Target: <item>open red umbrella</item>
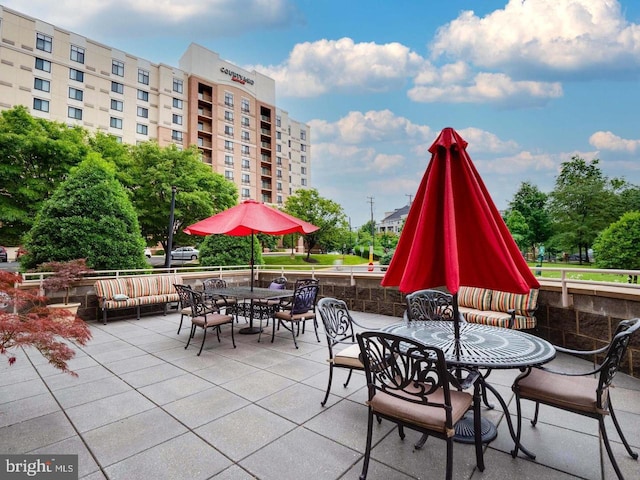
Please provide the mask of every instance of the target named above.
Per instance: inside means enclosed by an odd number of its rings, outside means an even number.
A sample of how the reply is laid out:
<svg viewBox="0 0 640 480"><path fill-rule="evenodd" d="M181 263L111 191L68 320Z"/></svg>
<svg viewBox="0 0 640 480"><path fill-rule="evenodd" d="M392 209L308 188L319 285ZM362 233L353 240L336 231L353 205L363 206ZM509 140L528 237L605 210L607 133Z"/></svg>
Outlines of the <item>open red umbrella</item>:
<svg viewBox="0 0 640 480"><path fill-rule="evenodd" d="M444 286L454 295L454 313L456 321L456 338L459 338L457 292L461 285L487 288L516 293L527 293L532 288L539 288L539 283L532 273L493 202L483 182L466 151L467 142L452 128L444 128L429 150L432 157L416 194L390 265L381 283L384 286L398 286L402 292L411 292L422 289Z"/></svg>
<svg viewBox="0 0 640 480"><path fill-rule="evenodd" d="M183 231L188 234L204 236L214 234L223 234L235 236L252 236L251 262L251 289L253 290L254 277L253 238L255 233L262 233L276 235L295 233L307 234L315 231L320 228L263 203L252 200L246 200L240 204L186 227Z"/></svg>

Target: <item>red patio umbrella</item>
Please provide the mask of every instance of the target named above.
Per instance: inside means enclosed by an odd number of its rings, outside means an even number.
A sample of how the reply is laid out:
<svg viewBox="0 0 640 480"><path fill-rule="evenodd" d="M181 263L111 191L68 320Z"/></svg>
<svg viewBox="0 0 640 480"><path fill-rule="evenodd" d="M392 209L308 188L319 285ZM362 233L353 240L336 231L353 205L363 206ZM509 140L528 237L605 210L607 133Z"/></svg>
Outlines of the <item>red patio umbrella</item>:
<svg viewBox="0 0 640 480"><path fill-rule="evenodd" d="M429 150L432 157L416 194L390 265L381 283L384 286L398 286L401 291L407 293L422 289L444 286L454 295L454 312L456 323L456 337L459 339L457 293L461 285L487 288L516 293L527 293L532 288L538 288L539 284L527 264L493 202L483 182L466 151L467 142L452 128L444 128Z"/></svg>
<svg viewBox="0 0 640 480"><path fill-rule="evenodd" d="M204 236L214 234L224 234L234 236L252 236L251 262L251 287L253 291L254 277L253 272L254 268L253 245L255 232L276 235L280 235L292 233L299 233L303 234L312 233L320 228L267 205L253 200L247 200L239 204L187 227L183 231L188 234Z"/></svg>

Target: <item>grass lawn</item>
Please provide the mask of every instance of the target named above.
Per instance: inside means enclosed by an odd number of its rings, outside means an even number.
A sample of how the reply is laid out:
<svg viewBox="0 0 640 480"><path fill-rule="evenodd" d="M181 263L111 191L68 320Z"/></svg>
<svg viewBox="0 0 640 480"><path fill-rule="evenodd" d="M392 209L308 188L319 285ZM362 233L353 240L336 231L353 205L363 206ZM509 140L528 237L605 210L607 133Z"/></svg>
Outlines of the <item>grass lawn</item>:
<svg viewBox="0 0 640 480"><path fill-rule="evenodd" d="M291 254L282 252L282 255L276 255L272 254L268 255L263 255L263 260L266 265L270 266L293 265L303 265L307 266L314 265L320 265L333 266L335 260L342 260L342 265L354 265L367 264L369 260L355 255L341 255L319 254L312 254L310 257L312 261L310 262L305 262L306 254L296 254L295 258L291 258Z"/></svg>
<svg viewBox="0 0 640 480"><path fill-rule="evenodd" d="M541 267L581 269L581 272L566 272L566 278L569 279L598 281L624 283L628 283L628 275L609 273L602 273L590 272L595 268L593 265L585 264L557 262L553 263L543 262ZM534 268L534 274L542 278L561 278L561 271L547 271L541 270L539 276ZM538 263L532 262L528 262L529 266L536 267Z"/></svg>

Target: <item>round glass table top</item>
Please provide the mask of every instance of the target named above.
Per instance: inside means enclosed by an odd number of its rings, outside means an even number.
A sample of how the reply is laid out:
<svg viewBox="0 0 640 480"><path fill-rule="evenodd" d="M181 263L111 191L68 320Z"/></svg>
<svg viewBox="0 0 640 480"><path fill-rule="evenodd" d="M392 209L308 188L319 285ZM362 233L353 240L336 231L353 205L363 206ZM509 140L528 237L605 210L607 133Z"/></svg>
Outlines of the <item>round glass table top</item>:
<svg viewBox="0 0 640 480"><path fill-rule="evenodd" d="M556 354L555 348L547 341L522 331L471 323L460 323L460 339L456 340L454 332L454 321L412 321L398 323L387 326L382 331L404 337L411 338L422 343L440 348L444 353L447 363L454 365L461 365L485 368L510 368L529 367L541 365L552 360Z"/></svg>

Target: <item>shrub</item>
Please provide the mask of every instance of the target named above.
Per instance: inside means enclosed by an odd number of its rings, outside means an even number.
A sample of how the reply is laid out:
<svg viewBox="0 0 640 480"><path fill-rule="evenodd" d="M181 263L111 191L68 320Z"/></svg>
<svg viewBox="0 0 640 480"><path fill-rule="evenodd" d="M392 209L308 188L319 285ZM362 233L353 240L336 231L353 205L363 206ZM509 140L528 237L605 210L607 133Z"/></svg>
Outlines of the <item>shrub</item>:
<svg viewBox="0 0 640 480"><path fill-rule="evenodd" d="M244 237L224 235L209 235L204 240L200 246L200 265L207 266L222 266L245 265L250 264L252 243L251 236L244 236ZM254 248L254 264L259 265L263 264L260 243L257 238L254 238L253 246Z"/></svg>
<svg viewBox="0 0 640 480"><path fill-rule="evenodd" d="M599 234L593 245L596 267L600 268L617 269L640 269L640 211L626 212L618 221L613 223Z"/></svg>
<svg viewBox="0 0 640 480"><path fill-rule="evenodd" d="M144 246L136 213L121 184L115 179L112 166L93 152L78 166L73 169L68 177L44 204L25 240L26 255L21 258L22 268L34 268L41 263L53 261L67 261L84 257L88 265L97 270L107 270L145 268Z"/></svg>

